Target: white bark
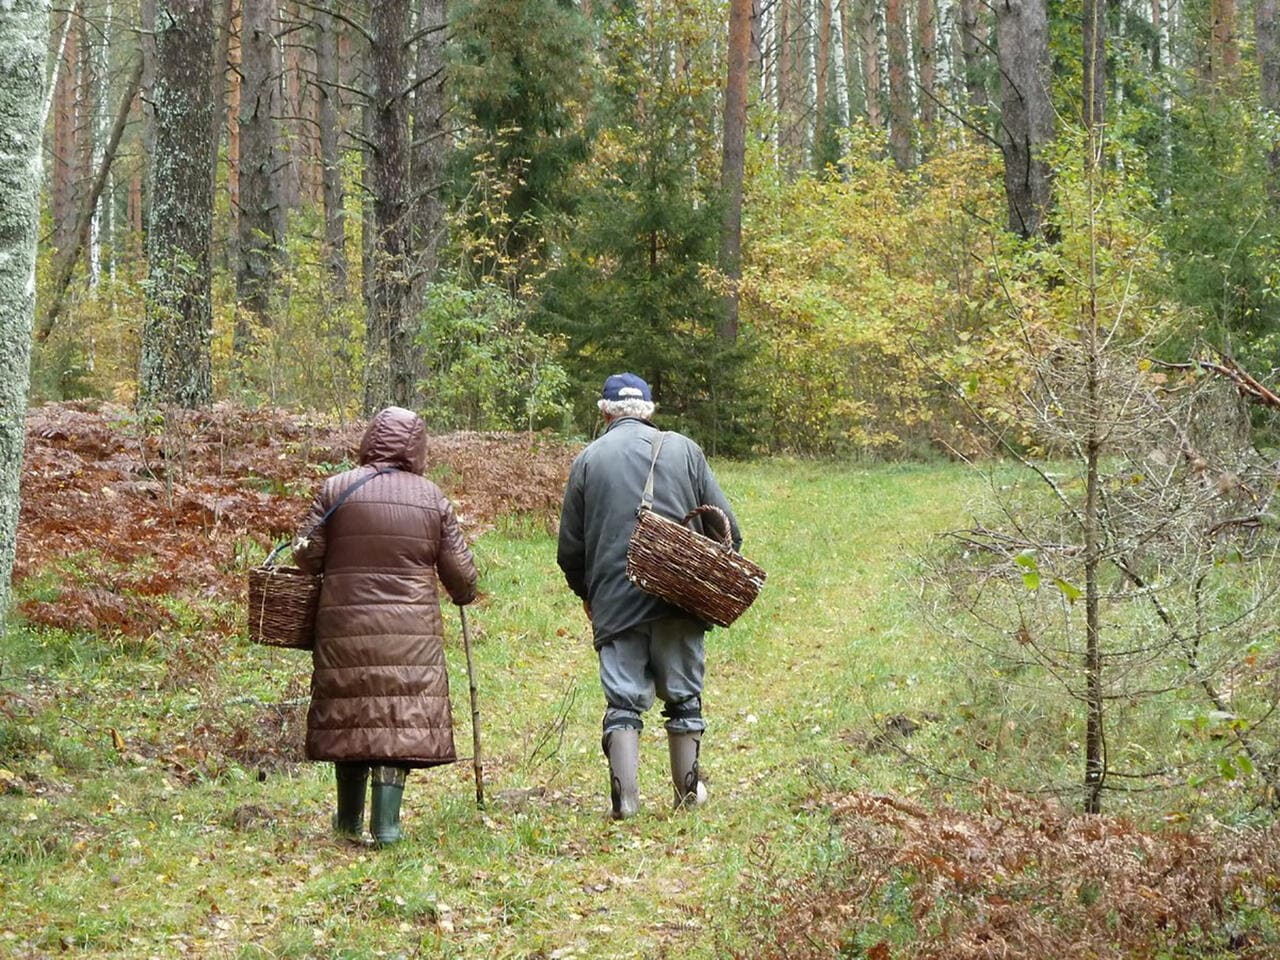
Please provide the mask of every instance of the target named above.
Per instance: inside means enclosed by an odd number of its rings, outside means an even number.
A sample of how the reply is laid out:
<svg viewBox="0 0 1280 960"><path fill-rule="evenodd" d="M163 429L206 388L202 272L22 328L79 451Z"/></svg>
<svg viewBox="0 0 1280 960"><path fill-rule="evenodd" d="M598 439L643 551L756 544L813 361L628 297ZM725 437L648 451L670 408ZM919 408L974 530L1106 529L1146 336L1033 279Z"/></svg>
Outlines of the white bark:
<svg viewBox="0 0 1280 960"><path fill-rule="evenodd" d="M12 569L15 556L26 407L29 382L31 334L34 320L38 195L41 179L42 103L49 32L48 0L0 0L0 620L8 610Z"/></svg>

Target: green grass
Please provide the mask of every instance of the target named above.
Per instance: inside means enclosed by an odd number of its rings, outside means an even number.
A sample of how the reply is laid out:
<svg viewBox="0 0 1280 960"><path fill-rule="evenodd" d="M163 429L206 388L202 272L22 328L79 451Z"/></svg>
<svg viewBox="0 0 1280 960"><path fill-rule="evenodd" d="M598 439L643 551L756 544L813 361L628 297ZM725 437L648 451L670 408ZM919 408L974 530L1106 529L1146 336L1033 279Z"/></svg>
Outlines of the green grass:
<svg viewBox="0 0 1280 960"><path fill-rule="evenodd" d="M955 466L852 468L777 461L717 467L746 533L744 552L770 572L762 597L737 626L709 634L704 768L712 803L695 813L671 814L661 718L654 710L642 738L642 816L620 825L607 820L607 771L599 750L601 699L587 623L554 563L554 539L538 526L513 522L476 543L484 597L469 611L480 693L488 809L477 810L470 763L411 775L404 803L405 843L381 852L331 838L332 772L327 765L256 763L242 749L298 737L301 707L274 713L268 705L301 698L310 669L307 654L254 647L241 638L214 648L188 609L174 630L143 644L14 628L7 639L0 697L0 955L295 957L704 958L753 953L741 940L776 885L839 870L840 840L815 796L829 789L924 790L922 777L893 754L873 757L850 747L850 735L881 729L885 715L937 711L948 718L921 738L944 739L966 693L957 686L954 645L922 618L916 596L917 557L934 532L961 523L981 480ZM456 616L445 610L458 753L472 752L467 678Z"/></svg>

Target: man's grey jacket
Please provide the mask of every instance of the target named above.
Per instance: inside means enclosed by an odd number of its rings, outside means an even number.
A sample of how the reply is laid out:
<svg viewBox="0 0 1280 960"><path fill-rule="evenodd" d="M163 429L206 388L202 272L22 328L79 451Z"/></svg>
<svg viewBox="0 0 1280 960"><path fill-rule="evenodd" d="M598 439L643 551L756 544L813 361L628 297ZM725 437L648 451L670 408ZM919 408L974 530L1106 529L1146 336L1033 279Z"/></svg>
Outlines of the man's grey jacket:
<svg viewBox="0 0 1280 960"><path fill-rule="evenodd" d="M565 492L560 524L557 560L571 589L590 605L595 644L597 648L614 636L641 623L670 616L689 616L638 588L625 577L626 554L659 430L650 423L632 417L613 421L605 433L586 448L573 463ZM667 431L654 472L654 510L658 514L678 521L700 504L717 505L729 518L735 551L741 548L741 533L733 513L699 446L686 436ZM696 520L693 528L718 538L718 531L701 529Z"/></svg>

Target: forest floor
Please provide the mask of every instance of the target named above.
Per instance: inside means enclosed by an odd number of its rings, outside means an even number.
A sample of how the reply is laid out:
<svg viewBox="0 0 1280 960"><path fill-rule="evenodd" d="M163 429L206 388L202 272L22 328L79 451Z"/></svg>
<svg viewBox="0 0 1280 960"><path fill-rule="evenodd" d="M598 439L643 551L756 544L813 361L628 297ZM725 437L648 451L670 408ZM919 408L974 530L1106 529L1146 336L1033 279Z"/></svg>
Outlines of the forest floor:
<svg viewBox="0 0 1280 960"><path fill-rule="evenodd" d="M642 816L612 823L598 729L602 705L587 625L554 563L554 520L573 447L541 435L451 435L432 438L429 471L456 503L480 564L482 596L471 612L485 761L486 808L476 808L471 763L413 775L406 790L403 844L380 851L331 836L332 770L300 760L309 663L306 653L250 645L243 626L246 572L300 522L319 479L349 463L360 429L282 413L221 408L160 426L107 406L53 404L30 414L17 573L18 617L0 653L0 955L158 957L873 958L1275 957L1280 941L1280 838L1266 822L1221 822L1169 801L1083 819L1051 799L1006 793L984 775L1018 761L1020 733L974 690L947 625L922 614L919 556L936 533L962 522L981 478L952 465L865 468L812 462L716 463L717 472L745 527L745 553L770 571L765 592L736 626L710 633L704 770L712 801L697 812L671 813L660 717L653 713L642 739ZM471 749L466 664L453 620L446 640L459 753Z"/></svg>

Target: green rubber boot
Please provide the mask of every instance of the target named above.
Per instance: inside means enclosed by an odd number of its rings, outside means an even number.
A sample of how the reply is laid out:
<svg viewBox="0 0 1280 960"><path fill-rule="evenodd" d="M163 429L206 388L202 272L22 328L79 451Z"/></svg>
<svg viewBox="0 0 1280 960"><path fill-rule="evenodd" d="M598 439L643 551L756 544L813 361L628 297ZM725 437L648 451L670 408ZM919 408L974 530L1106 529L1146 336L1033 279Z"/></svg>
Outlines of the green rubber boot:
<svg viewBox="0 0 1280 960"><path fill-rule="evenodd" d="M407 772L405 768L390 766L375 766L372 770L372 796L370 830L376 843L380 846L388 846L401 841L400 813L401 804Z"/></svg>
<svg viewBox="0 0 1280 960"><path fill-rule="evenodd" d="M333 830L340 835L353 838L362 837L365 800L369 776L369 769L367 765L351 763L334 763L337 792L337 810L332 819Z"/></svg>

